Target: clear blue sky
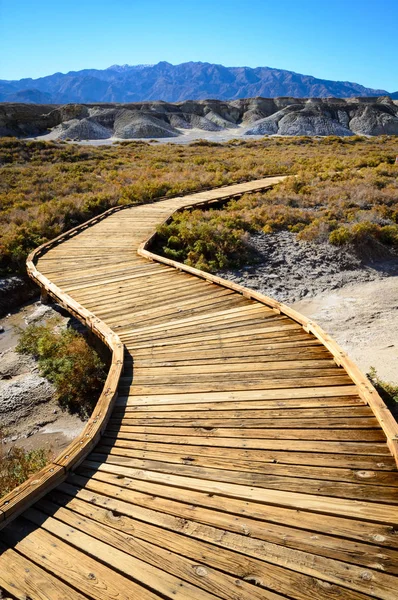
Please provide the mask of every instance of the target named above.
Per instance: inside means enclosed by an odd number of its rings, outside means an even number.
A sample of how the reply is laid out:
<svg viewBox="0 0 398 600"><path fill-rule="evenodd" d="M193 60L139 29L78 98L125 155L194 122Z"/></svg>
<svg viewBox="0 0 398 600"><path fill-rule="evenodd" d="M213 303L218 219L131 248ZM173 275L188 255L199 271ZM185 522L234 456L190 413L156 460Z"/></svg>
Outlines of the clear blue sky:
<svg viewBox="0 0 398 600"><path fill-rule="evenodd" d="M249 0L0 0L0 79L16 79L89 68L105 68L113 64L156 63L163 59L175 64L191 60L218 63L228 66L267 66L281 68L328 79L354 81L370 87L398 91L398 0Z"/></svg>

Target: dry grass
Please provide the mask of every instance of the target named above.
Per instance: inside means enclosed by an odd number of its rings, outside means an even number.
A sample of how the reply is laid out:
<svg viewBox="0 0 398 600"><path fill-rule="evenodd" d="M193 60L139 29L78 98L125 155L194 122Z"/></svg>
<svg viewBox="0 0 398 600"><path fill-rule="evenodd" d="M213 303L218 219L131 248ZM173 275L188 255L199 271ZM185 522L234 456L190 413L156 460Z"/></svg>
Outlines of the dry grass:
<svg viewBox="0 0 398 600"><path fill-rule="evenodd" d="M28 452L18 446L14 446L4 451L4 441L5 433L0 430L0 498L22 483L27 479L46 465L51 459L51 452L43 449L32 450Z"/></svg>
<svg viewBox="0 0 398 600"><path fill-rule="evenodd" d="M377 140L356 140L327 138L323 140L305 140L305 156L293 146L293 141L286 142L285 156L291 152L296 155L296 163L290 170L298 175L286 180L268 192L245 196L218 210L198 210L177 214L168 225L160 227L157 250L172 258L202 269L212 271L228 267L236 267L255 260L255 256L248 242L248 234L255 232L273 233L279 230L287 230L297 233L299 238L306 241L329 242L336 245L350 245L361 255L371 258L398 252L398 169L394 164L396 148L394 138L381 138Z"/></svg>
<svg viewBox="0 0 398 600"><path fill-rule="evenodd" d="M299 138L274 138L257 141L233 140L224 144L197 141L188 146L153 144L138 141L124 142L113 146L85 147L58 142L27 141L5 138L0 140L0 271L4 273L24 270L26 255L31 249L114 205L147 202L159 197L177 195L209 187L276 174L295 174L299 177L292 187L288 184L280 188L279 202L275 195L271 213L265 224L273 228L283 226L289 211L288 226L292 217L298 227L309 225L313 220L312 208L318 213L318 202L337 193L334 211L345 201L348 176L358 180L354 199L356 203L355 212L359 214L359 207L377 204L374 191L382 198L381 204L393 203L397 190L391 186L391 166L397 152L396 138L381 137L369 139L356 137L342 139L333 137L318 139L303 137ZM379 216L381 210L377 207L375 217ZM313 226L322 231L323 224ZM253 210L248 203L247 211Z"/></svg>

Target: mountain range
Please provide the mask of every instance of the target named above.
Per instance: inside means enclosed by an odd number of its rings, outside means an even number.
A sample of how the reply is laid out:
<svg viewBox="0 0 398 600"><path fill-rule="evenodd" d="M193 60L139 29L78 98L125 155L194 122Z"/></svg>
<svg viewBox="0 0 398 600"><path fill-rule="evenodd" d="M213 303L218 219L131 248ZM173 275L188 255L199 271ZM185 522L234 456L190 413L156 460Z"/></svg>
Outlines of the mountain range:
<svg viewBox="0 0 398 600"><path fill-rule="evenodd" d="M227 67L211 63L191 62L175 65L162 61L155 65L114 65L104 70L90 69L55 74L35 79L28 78L16 81L0 80L0 102L44 104L87 103L100 102L125 103L162 100L168 102L209 99L230 100L260 96L267 98L284 97L307 98L317 98L334 97L340 98L385 96L398 99L398 92L390 93L385 90L367 88L356 83L325 80L284 70L266 67Z"/></svg>

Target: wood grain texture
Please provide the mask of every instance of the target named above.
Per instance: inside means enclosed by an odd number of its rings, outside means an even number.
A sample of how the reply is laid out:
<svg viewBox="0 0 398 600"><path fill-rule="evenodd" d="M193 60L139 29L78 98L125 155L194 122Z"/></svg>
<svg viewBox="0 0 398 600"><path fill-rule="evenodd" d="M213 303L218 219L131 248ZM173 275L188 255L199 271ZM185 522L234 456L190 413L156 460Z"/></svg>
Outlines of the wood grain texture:
<svg viewBox="0 0 398 600"><path fill-rule="evenodd" d="M326 333L292 309L251 290L152 254L149 247L155 228L176 210L225 200L237 194L268 188L281 178L270 178L129 208L117 207L37 250L29 260L29 273L47 293L85 323L113 351L112 365L101 397L83 432L53 463L0 502L0 588L14 597L34 600L70 598L117 599L278 600L337 600L396 599L398 586L398 475L396 466L398 429L373 387Z"/></svg>

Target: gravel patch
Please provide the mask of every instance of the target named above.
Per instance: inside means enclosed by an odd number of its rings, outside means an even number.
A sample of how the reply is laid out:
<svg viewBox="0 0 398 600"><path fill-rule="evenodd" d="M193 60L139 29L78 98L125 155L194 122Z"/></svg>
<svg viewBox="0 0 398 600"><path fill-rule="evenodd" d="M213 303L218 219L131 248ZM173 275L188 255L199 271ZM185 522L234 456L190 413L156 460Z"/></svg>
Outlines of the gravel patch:
<svg viewBox="0 0 398 600"><path fill-rule="evenodd" d="M381 260L374 262L364 262L349 249L336 247L326 243L314 243L299 241L294 233L283 231L272 234L258 234L251 236L250 241L258 254L258 264L234 270L224 270L218 273L220 276L261 292L283 302L295 302L327 291L336 290L352 283L362 283L384 278L398 273L398 259Z"/></svg>
<svg viewBox="0 0 398 600"><path fill-rule="evenodd" d="M29 415L34 407L41 403L49 402L52 398L54 393L54 388L47 380L36 373L22 373L15 376L10 380L0 381L0 420L3 426L8 428L12 424L17 422Z"/></svg>

